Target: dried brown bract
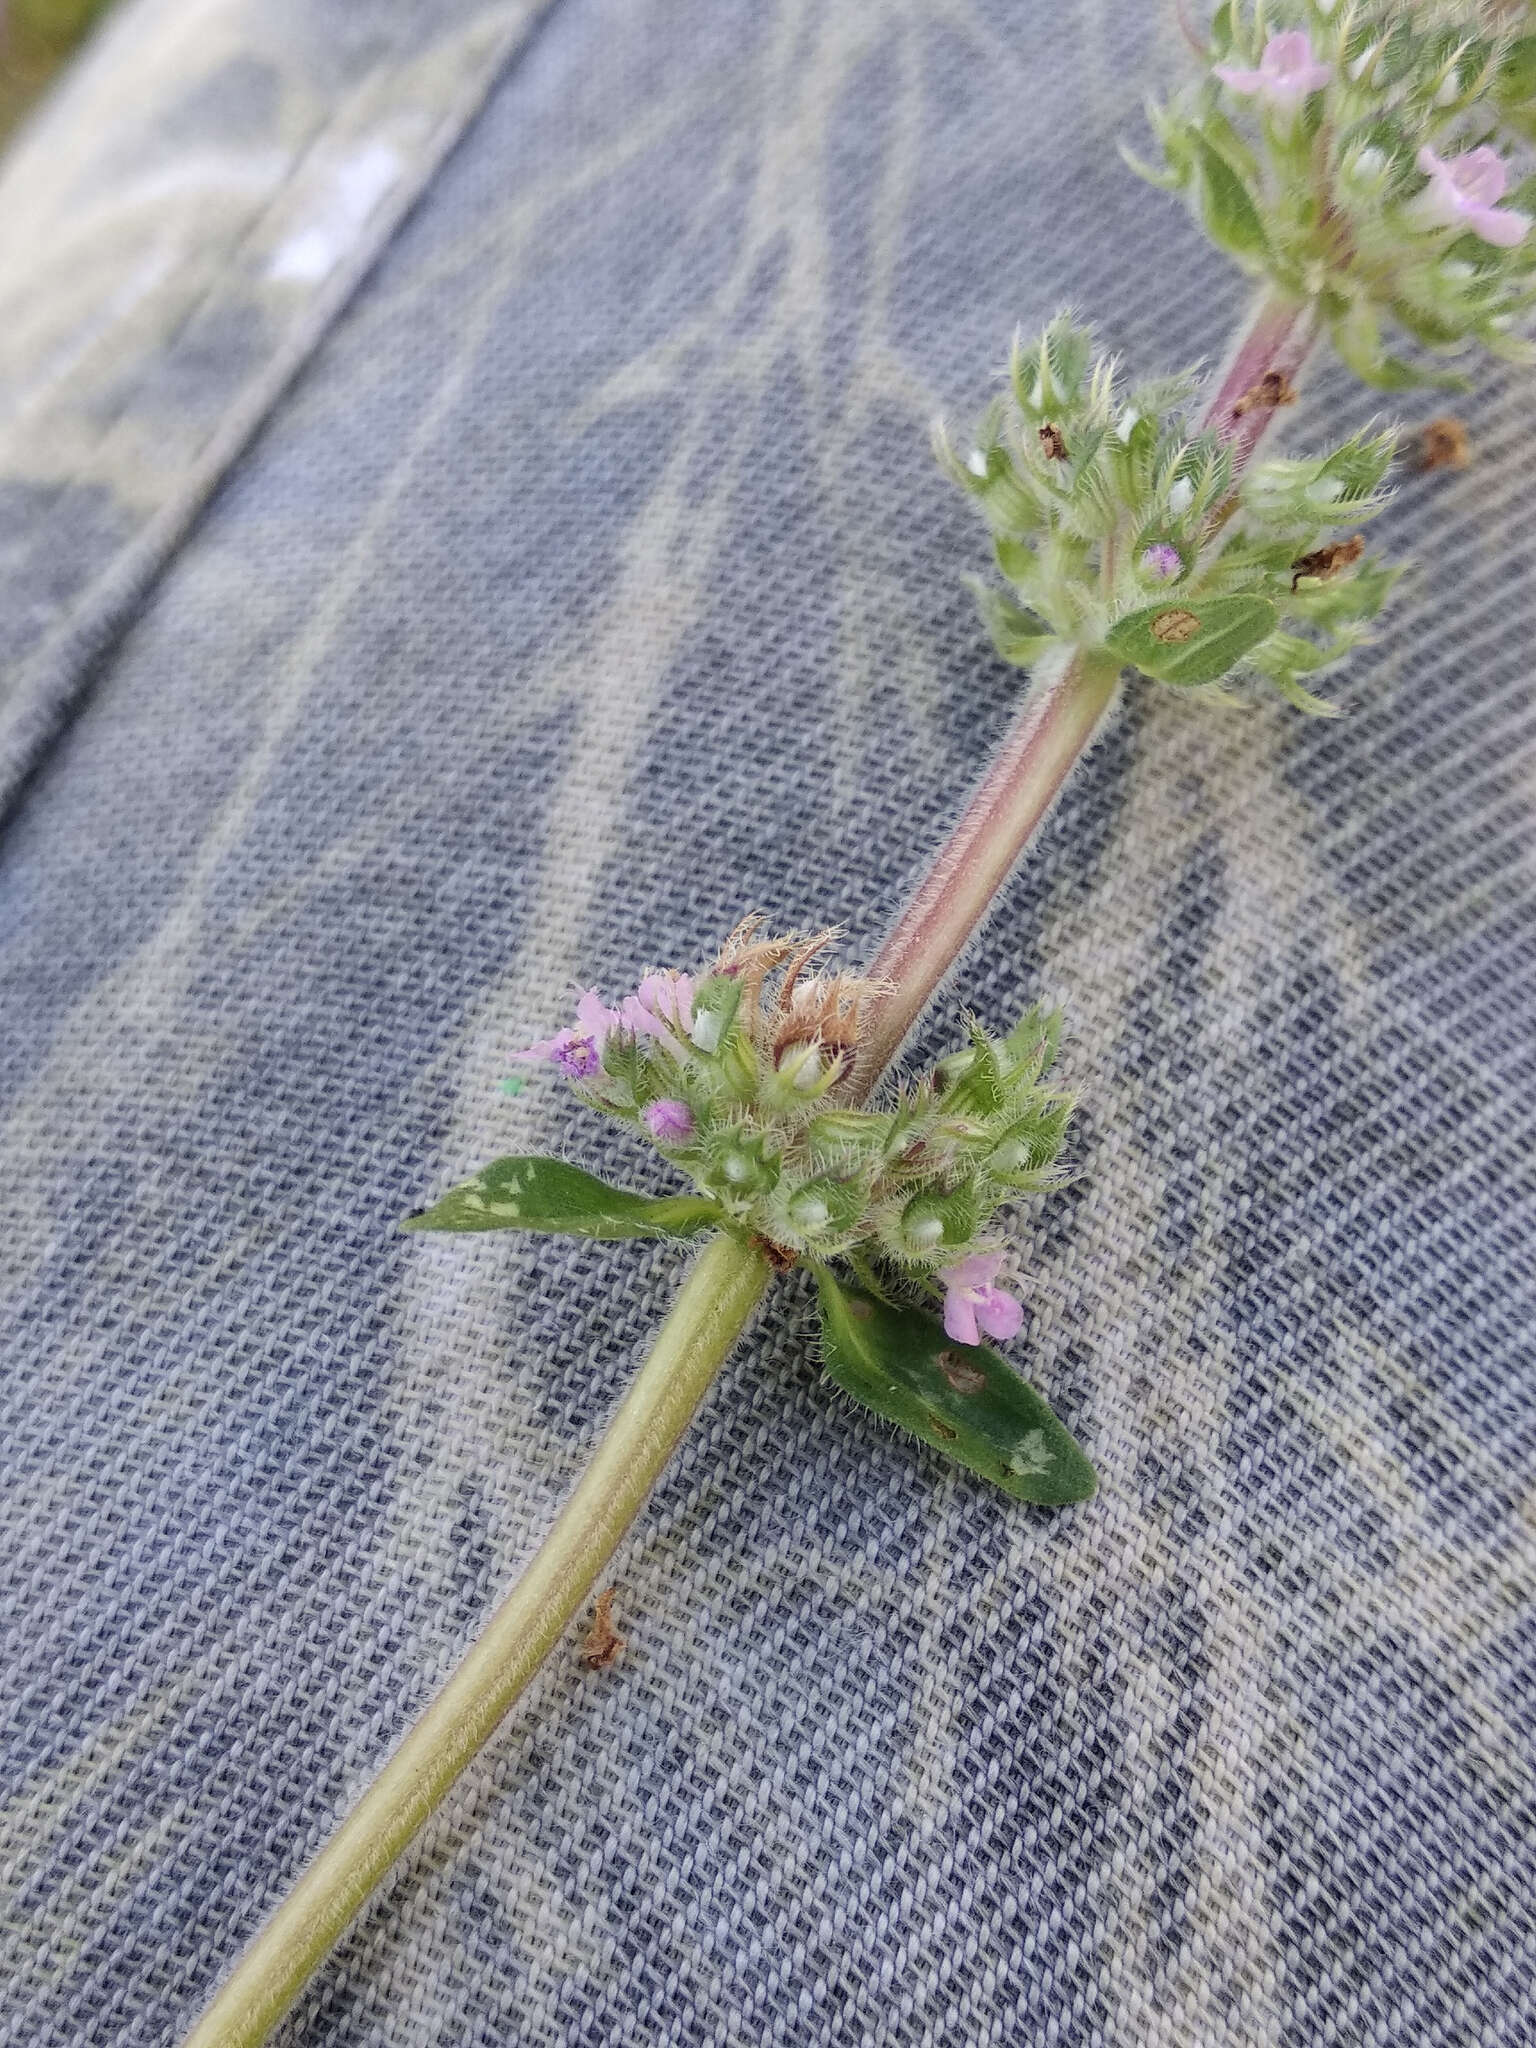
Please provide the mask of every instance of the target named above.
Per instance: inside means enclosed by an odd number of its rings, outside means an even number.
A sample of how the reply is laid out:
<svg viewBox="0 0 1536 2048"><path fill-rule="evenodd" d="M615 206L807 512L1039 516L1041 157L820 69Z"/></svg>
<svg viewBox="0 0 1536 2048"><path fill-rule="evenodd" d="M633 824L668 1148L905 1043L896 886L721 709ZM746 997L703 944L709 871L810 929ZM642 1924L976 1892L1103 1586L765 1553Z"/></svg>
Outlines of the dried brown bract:
<svg viewBox="0 0 1536 2048"><path fill-rule="evenodd" d="M1292 592L1296 590L1303 576L1324 582L1330 580L1359 560L1364 552L1364 541L1362 535L1357 534L1299 557L1292 563Z"/></svg>
<svg viewBox="0 0 1536 2048"><path fill-rule="evenodd" d="M805 969L842 935L836 926L812 935L762 936L761 919L754 915L743 920L727 938L713 971L738 979L742 987L740 1018L753 1039L777 1059L790 1047L801 1044L821 1045L833 1059L857 1046L864 1011L880 984L847 972L806 976ZM777 985L769 986L770 977L778 973Z"/></svg>
<svg viewBox="0 0 1536 2048"><path fill-rule="evenodd" d="M1068 453L1066 442L1060 430L1053 424L1047 423L1038 428L1038 439L1044 453L1049 460L1062 461L1067 459Z"/></svg>
<svg viewBox="0 0 1536 2048"><path fill-rule="evenodd" d="M1464 424L1457 418L1447 415L1430 420L1421 430L1418 438L1416 466L1420 473L1428 473L1442 469L1463 470L1469 466L1472 456L1470 440Z"/></svg>
<svg viewBox="0 0 1536 2048"><path fill-rule="evenodd" d="M599 1595L594 1604L593 1616L583 1643L580 1660L584 1667L591 1670L610 1670L621 1660L627 1645L626 1641L615 1629L612 1622L612 1608L617 1588L610 1586Z"/></svg>
<svg viewBox="0 0 1536 2048"><path fill-rule="evenodd" d="M1255 410L1270 410L1294 404L1298 394L1284 371L1270 370L1241 396L1232 409L1232 418L1241 418Z"/></svg>

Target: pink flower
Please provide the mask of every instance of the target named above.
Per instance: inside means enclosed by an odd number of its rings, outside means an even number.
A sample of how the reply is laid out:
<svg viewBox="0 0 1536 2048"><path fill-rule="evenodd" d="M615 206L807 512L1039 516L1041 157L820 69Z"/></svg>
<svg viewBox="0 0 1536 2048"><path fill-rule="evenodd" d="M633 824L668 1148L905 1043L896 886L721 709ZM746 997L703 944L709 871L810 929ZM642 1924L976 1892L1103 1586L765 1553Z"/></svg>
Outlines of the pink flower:
<svg viewBox="0 0 1536 2048"><path fill-rule="evenodd" d="M512 1058L523 1061L549 1060L571 1080L586 1080L600 1070L605 1039L620 1023L620 1013L606 1007L596 989L588 989L578 999L575 1025L514 1054Z"/></svg>
<svg viewBox="0 0 1536 2048"><path fill-rule="evenodd" d="M619 1018L624 1027L638 1035L654 1038L680 1059L686 1055L686 1042L692 1023L693 983L691 976L671 970L649 973L641 981L637 991L621 1003Z"/></svg>
<svg viewBox="0 0 1536 2048"><path fill-rule="evenodd" d="M1511 248L1523 239L1531 222L1528 216L1513 209L1500 209L1497 204L1507 189L1507 168L1495 149L1486 145L1451 159L1442 159L1427 144L1419 150L1417 163L1430 182L1413 206L1418 218L1429 226L1465 226L1489 244Z"/></svg>
<svg viewBox="0 0 1536 2048"><path fill-rule="evenodd" d="M647 1106L643 1113L643 1120L652 1137L659 1143L669 1145L685 1145L694 1134L695 1120L687 1104L677 1099L661 1099Z"/></svg>
<svg viewBox="0 0 1536 2048"><path fill-rule="evenodd" d="M1000 1253L977 1253L938 1273L947 1290L942 1319L946 1333L957 1344L976 1345L982 1333L1002 1341L1016 1335L1023 1322L1022 1304L994 1284L1004 1256Z"/></svg>
<svg viewBox="0 0 1536 2048"><path fill-rule="evenodd" d="M1293 111L1306 96L1329 83L1333 67L1315 57L1307 31L1297 30L1275 34L1266 42L1257 70L1221 65L1213 66L1215 74L1237 93L1257 96L1280 111Z"/></svg>
<svg viewBox="0 0 1536 2048"><path fill-rule="evenodd" d="M1182 572L1184 564L1178 550L1168 542L1157 542L1145 548L1140 558L1140 564L1143 574L1154 581L1165 582L1172 580Z"/></svg>

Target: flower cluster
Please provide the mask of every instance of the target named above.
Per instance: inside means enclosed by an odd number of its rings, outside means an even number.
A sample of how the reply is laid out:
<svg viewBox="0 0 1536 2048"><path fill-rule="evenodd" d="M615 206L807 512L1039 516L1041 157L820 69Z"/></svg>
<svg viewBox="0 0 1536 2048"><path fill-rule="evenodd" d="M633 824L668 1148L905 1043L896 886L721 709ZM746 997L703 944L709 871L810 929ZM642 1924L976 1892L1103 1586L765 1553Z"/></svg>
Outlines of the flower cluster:
<svg viewBox="0 0 1536 2048"><path fill-rule="evenodd" d="M968 1044L879 1108L849 1107L837 1089L849 1072L875 984L850 974L810 971L836 934L771 937L750 917L731 934L715 963L698 977L668 969L647 974L634 993L612 1008L593 990L581 995L574 1024L518 1057L552 1062L589 1104L638 1128L719 1207L722 1223L762 1242L783 1263L845 1261L866 1281L868 1260L946 1289L945 1328L958 1343L1013 1335L1023 1312L996 1283L1002 1254L981 1241L986 1226L1003 1203L1053 1184L1071 1100L1043 1080L1056 1050L1060 1019L1035 1009L1001 1040L972 1025Z"/></svg>
<svg viewBox="0 0 1536 2048"><path fill-rule="evenodd" d="M1210 685L1238 673L1262 675L1305 711L1329 710L1298 681L1354 646L1388 594L1395 572L1369 558L1354 528L1378 511L1395 441L1391 434L1360 434L1322 457L1254 463L1234 482L1232 450L1218 433L1194 429L1185 418L1194 380L1175 377L1121 391L1114 363L1094 357L1091 332L1063 314L1029 347L1015 344L1007 392L984 421L973 450L961 460L940 431L939 456L983 512L1009 592L978 584L977 595L999 653L1026 667L1060 644L1126 664L1173 684ZM1288 400L1283 383L1248 400L1271 407Z"/></svg>
<svg viewBox="0 0 1536 2048"><path fill-rule="evenodd" d="M1514 180L1509 155L1536 125L1536 38L1516 36L1513 10L1479 0L1223 0L1212 21L1205 79L1170 105L1148 109L1165 161L1160 171L1130 160L1147 177L1190 198L1210 236L1247 268L1298 301L1315 302L1343 359L1365 380L1388 389L1426 380L1423 369L1386 352L1384 319L1432 351L1454 351L1476 341L1505 357L1529 359L1529 346L1512 330L1536 300L1536 179Z"/></svg>

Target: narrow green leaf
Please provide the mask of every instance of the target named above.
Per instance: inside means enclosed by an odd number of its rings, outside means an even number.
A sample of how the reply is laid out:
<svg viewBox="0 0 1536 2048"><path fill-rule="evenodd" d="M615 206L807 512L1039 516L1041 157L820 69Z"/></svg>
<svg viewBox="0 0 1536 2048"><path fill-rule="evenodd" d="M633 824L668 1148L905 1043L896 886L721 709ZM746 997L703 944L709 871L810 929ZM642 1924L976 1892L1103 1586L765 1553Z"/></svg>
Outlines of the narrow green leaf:
<svg viewBox="0 0 1536 2048"><path fill-rule="evenodd" d="M492 1162L472 1179L451 1189L430 1207L401 1221L406 1231L459 1232L506 1229L573 1234L600 1239L692 1236L719 1225L724 1218L717 1204L703 1196L690 1195L656 1199L613 1186L561 1160L536 1156L511 1156Z"/></svg>
<svg viewBox="0 0 1536 2048"><path fill-rule="evenodd" d="M1041 1505L1059 1505L1091 1497L1096 1479L1087 1457L1040 1396L990 1347L955 1345L935 1320L921 1311L883 1302L819 1269L817 1275L827 1376L854 1399L1019 1500Z"/></svg>
<svg viewBox="0 0 1536 2048"><path fill-rule="evenodd" d="M1187 171L1159 171L1122 141L1116 143L1118 153L1132 173L1145 182L1163 191L1174 192L1180 191L1187 180Z"/></svg>
<svg viewBox="0 0 1536 2048"><path fill-rule="evenodd" d="M1526 35L1515 40L1506 49L1499 71L1496 89L1497 97L1506 103L1506 111L1529 113L1529 108L1524 104L1536 98L1536 35Z"/></svg>
<svg viewBox="0 0 1536 2048"><path fill-rule="evenodd" d="M1338 705L1307 690L1297 679L1292 671L1268 670L1268 678L1294 708L1310 717L1335 718L1343 715Z"/></svg>
<svg viewBox="0 0 1536 2048"><path fill-rule="evenodd" d="M1164 682L1188 686L1213 682L1228 672L1275 628L1276 608L1268 599L1242 593L1190 602L1176 599L1131 613L1119 620L1106 637L1106 646L1117 657Z"/></svg>
<svg viewBox="0 0 1536 2048"><path fill-rule="evenodd" d="M1267 254L1267 239L1262 220L1246 185L1233 167L1203 136L1195 137L1200 176L1201 213L1208 234L1217 245L1242 258Z"/></svg>
<svg viewBox="0 0 1536 2048"><path fill-rule="evenodd" d="M1006 662L1023 667L1033 666L1055 643L1056 639L1047 622L1020 606L1010 597L977 579L968 579L975 594L982 616L996 651Z"/></svg>
<svg viewBox="0 0 1536 2048"><path fill-rule="evenodd" d="M1278 630L1253 652L1253 663L1265 674L1287 673L1293 675L1315 671L1326 665L1344 650L1335 645L1325 646L1297 635Z"/></svg>
<svg viewBox="0 0 1536 2048"><path fill-rule="evenodd" d="M1037 566L1034 549L1025 541L1013 536L997 535L993 542L995 558L1003 574L1015 585L1024 586L1032 582Z"/></svg>
<svg viewBox="0 0 1536 2048"><path fill-rule="evenodd" d="M1001 1043L1013 1082L1036 1082L1051 1066L1057 1055L1063 1030L1064 1018L1061 1009L1036 1004L1019 1019Z"/></svg>

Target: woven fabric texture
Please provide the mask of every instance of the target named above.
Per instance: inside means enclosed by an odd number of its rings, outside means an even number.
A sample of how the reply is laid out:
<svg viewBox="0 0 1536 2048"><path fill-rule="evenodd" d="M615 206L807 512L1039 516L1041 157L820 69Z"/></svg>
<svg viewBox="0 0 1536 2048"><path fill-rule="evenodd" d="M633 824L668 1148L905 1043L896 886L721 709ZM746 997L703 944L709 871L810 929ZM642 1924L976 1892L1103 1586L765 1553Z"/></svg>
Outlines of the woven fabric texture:
<svg viewBox="0 0 1536 2048"><path fill-rule="evenodd" d="M1240 282L1113 150L1175 46L1140 0L560 0L550 9L130 3L110 35L140 66L107 150L70 153L108 44L0 180L58 225L13 258L0 291L33 325L5 331L0 503L18 510L5 717L20 740L0 856L0 1400L0 2042L7 2048L169 2048L539 1540L677 1283L682 1253L645 1246L401 1238L395 1217L494 1154L551 1145L616 1176L661 1172L544 1085L501 1097L510 1052L561 1022L573 987L701 961L742 910L847 927L846 958L866 958L1016 700L960 584L983 539L926 450L930 418L981 407L1014 328L1074 303L1139 370L1215 356L1244 308ZM855 1413L819 1383L809 1298L784 1285L732 1362L613 1570L626 1661L595 1675L562 1651L281 2031L282 2048L950 2048L1491 2047L1536 2039L1536 1086L1530 379L1493 367L1465 406L1476 466L1405 483L1381 536L1420 568L1344 681L1334 725L1135 690L920 1035L922 1052L950 1042L963 1006L999 1028L1042 991L1068 1005L1067 1073L1082 1095L1071 1190L1014 1216L1029 1316L1014 1353L1095 1456L1099 1498L1055 1516L1022 1510ZM370 207L292 216L352 266L338 293L211 201L184 235L166 223L234 136L302 163L302 136L343 117L353 156L396 119L406 71L426 142L400 173L419 198L368 272ZM55 252L151 159L99 287ZM1363 394L1325 366L1283 429L1297 447L1369 416ZM198 374L174 375L190 262L204 274Z"/></svg>

